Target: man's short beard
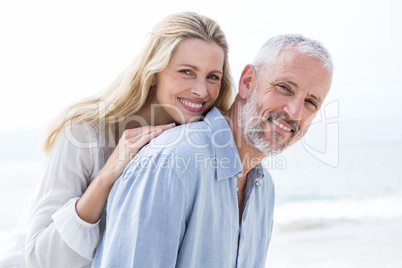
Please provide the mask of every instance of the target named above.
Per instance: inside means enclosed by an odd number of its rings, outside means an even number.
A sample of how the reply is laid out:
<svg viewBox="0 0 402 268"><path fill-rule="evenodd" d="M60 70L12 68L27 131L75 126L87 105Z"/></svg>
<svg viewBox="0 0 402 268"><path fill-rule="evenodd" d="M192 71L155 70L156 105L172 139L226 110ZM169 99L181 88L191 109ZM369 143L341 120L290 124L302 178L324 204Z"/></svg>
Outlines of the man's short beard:
<svg viewBox="0 0 402 268"><path fill-rule="evenodd" d="M267 115L263 117L261 114L263 108L256 95L257 85L251 93L245 104L241 109L239 121L242 131L247 143L267 157L273 155L281 153L286 148L298 140L300 131L297 122L290 120L286 114L281 112L271 112ZM277 118L286 122L292 126L292 137L284 144L280 145L280 140L284 137L282 134L271 129L266 131L262 126L271 118ZM271 132L271 138L268 140L264 134L267 131Z"/></svg>

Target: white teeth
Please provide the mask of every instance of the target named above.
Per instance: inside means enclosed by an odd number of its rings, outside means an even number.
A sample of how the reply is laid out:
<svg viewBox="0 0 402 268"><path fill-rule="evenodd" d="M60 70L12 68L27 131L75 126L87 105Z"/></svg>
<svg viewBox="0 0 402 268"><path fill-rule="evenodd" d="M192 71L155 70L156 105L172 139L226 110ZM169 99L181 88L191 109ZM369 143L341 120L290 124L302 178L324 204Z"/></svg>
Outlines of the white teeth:
<svg viewBox="0 0 402 268"><path fill-rule="evenodd" d="M283 129L290 132L291 130L292 129L288 128L282 124L277 121L278 120L272 119L271 121L276 125L282 129Z"/></svg>
<svg viewBox="0 0 402 268"><path fill-rule="evenodd" d="M202 104L189 102L185 100L179 99L178 99L180 102L184 104L193 108L201 108L202 106Z"/></svg>

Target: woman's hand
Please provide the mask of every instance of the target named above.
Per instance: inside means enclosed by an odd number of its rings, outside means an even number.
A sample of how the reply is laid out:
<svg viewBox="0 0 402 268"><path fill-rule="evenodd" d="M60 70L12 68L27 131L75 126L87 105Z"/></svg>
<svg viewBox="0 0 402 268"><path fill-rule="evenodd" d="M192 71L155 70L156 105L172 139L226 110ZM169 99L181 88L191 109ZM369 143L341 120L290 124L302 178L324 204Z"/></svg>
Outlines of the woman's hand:
<svg viewBox="0 0 402 268"><path fill-rule="evenodd" d="M156 126L150 126L125 130L116 147L107 161L105 165L98 173L76 204L76 210L79 217L83 220L90 223L96 223L99 219L106 203L108 195L114 183L120 176L123 172L126 166L130 161L139 151L139 150L151 140L159 135L164 131L175 126L173 122L172 124Z"/></svg>
<svg viewBox="0 0 402 268"><path fill-rule="evenodd" d="M125 130L122 135L116 147L110 156L105 165L99 172L101 176L105 179L110 183L113 184L123 172L126 166L135 155L139 152L141 148L147 144L154 138L160 135L164 131L175 126L173 122L172 124L156 126L148 126L132 129Z"/></svg>

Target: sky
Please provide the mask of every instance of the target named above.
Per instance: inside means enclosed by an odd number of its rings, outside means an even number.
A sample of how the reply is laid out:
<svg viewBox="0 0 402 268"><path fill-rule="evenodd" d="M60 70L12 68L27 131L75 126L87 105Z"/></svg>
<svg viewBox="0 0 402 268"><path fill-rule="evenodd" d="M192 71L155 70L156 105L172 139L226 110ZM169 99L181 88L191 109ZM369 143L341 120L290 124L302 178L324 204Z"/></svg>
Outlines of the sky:
<svg viewBox="0 0 402 268"><path fill-rule="evenodd" d="M361 138L362 131L380 139L385 136L395 139L402 135L402 114L400 76L402 72L402 37L400 27L402 23L397 1L343 0L338 1L300 0L194 1L140 1L36 1L0 1L0 31L1 35L0 50L0 133L12 131L26 131L43 128L68 105L76 101L96 94L107 87L121 71L127 67L140 50L145 40L146 35L159 20L172 13L184 11L193 11L212 18L218 22L225 33L230 47L229 58L233 76L237 82L243 67L252 61L256 53L265 40L278 34L299 33L322 42L330 51L334 60L335 70L331 91L326 100L327 105L336 104L341 131L343 123L346 137Z"/></svg>

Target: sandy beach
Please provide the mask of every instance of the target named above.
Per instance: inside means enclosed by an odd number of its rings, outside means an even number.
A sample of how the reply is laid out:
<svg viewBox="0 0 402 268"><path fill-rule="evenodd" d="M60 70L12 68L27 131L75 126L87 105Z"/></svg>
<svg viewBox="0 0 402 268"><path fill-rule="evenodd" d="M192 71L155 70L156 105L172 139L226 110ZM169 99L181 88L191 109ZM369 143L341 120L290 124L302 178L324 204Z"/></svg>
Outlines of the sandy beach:
<svg viewBox="0 0 402 268"><path fill-rule="evenodd" d="M269 250L266 268L288 268L292 267L305 268L371 268L402 268L402 218L397 219L379 221L375 220L362 223L360 222L349 222L328 226L323 226L300 230L275 230Z"/></svg>

